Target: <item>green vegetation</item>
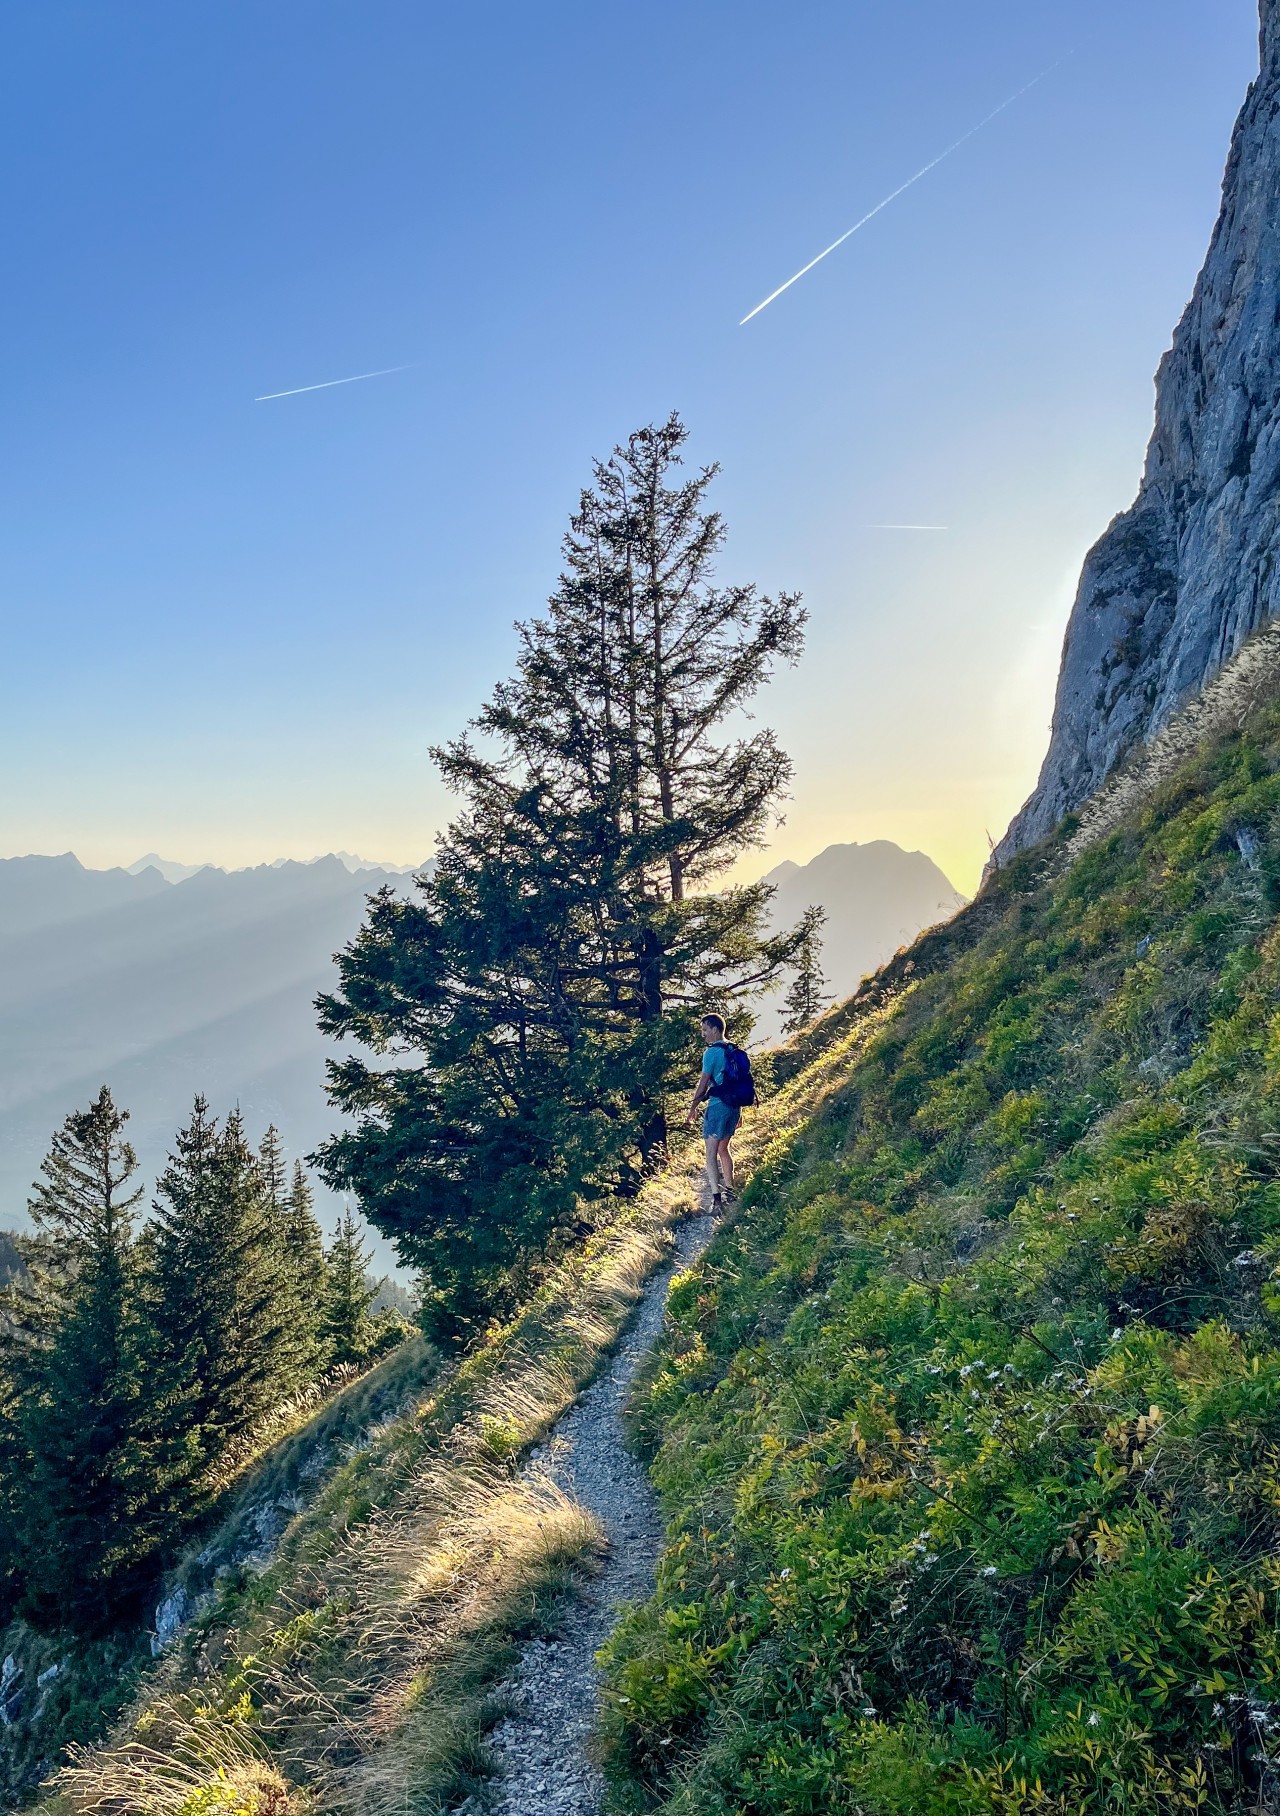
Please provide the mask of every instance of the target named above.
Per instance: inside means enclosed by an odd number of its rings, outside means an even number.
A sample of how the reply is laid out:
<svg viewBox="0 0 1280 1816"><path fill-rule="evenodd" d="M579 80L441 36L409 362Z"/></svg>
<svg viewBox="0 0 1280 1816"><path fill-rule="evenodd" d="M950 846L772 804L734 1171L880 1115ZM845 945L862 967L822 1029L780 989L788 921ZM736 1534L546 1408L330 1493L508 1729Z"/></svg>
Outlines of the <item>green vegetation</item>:
<svg viewBox="0 0 1280 1816"><path fill-rule="evenodd" d="M26 1264L4 1287L0 1352L0 1621L17 1613L35 1627L90 1636L135 1621L163 1566L243 1463L259 1452L290 1404L334 1370L366 1365L409 1329L400 1313L369 1317L377 1286L363 1277L364 1254L348 1215L327 1261L301 1167L287 1189L280 1138L272 1127L255 1154L237 1112L219 1126L200 1097L159 1182L153 1216L139 1228L142 1193L122 1113L105 1087L89 1110L71 1113L55 1136L30 1208L37 1234L20 1242Z"/></svg>
<svg viewBox="0 0 1280 1816"><path fill-rule="evenodd" d="M682 482L677 471L687 432L675 418L637 433L594 471L564 542L565 570L545 616L523 625L517 673L498 687L466 738L434 754L462 807L410 901L384 890L356 941L338 959L342 988L320 1002L322 1028L381 1057L331 1062L331 1098L357 1125L325 1145L319 1163L332 1186L357 1193L363 1210L425 1274L427 1331L460 1341L520 1302L546 1261L586 1234L615 1195L630 1196L666 1150L665 1096L694 1067L696 1010L739 1005L782 973L813 933L766 936L767 887L710 888L765 831L789 780L790 764L768 729L734 730L776 663L797 659L805 620L797 599L715 582L724 524L705 504L715 468Z"/></svg>
<svg viewBox="0 0 1280 1816"><path fill-rule="evenodd" d="M516 1320L492 1330L406 1410L376 1428L289 1525L268 1565L218 1577L216 1593L141 1692L107 1745L76 1751L45 1794L47 1805L60 1812L129 1811L131 1815L281 1816L314 1809L360 1809L366 1816L441 1815L479 1786L486 1772L483 1733L494 1712L485 1699L522 1637L548 1629L566 1589L593 1564L601 1538L592 1521L542 1473L520 1473L528 1448L546 1435L609 1350L688 1200L685 1180L657 1180L546 1277ZM420 1342L405 1345L377 1372L392 1371Z"/></svg>
<svg viewBox="0 0 1280 1816"><path fill-rule="evenodd" d="M822 909L810 907L801 924L801 943L796 956L794 975L784 999L782 1027L785 1034L793 1036L810 1027L830 1005L833 999L827 990L820 962L820 933L826 917Z"/></svg>
<svg viewBox="0 0 1280 1816"><path fill-rule="evenodd" d="M757 1164L739 1217L673 1294L674 1323L636 1403L635 1424L672 1522L656 1597L628 1617L609 1647L608 1745L618 1807L694 1815L1061 1816L1273 1809L1280 1780L1280 722L1275 706L1200 754L1109 836L1068 865L1060 843L1018 859L948 928L924 938L853 1004L828 1016L776 1073L790 1078L763 1116Z"/></svg>

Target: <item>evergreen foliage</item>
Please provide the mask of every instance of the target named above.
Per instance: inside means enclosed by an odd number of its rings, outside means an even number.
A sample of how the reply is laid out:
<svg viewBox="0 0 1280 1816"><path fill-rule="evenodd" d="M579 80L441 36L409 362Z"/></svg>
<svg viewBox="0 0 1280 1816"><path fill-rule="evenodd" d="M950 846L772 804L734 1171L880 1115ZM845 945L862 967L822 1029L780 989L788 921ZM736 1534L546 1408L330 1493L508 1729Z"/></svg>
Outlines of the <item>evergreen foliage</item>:
<svg viewBox="0 0 1280 1816"><path fill-rule="evenodd" d="M30 1207L39 1238L31 1246L28 1274L7 1288L4 1355L6 1387L4 1450L12 1544L23 1610L37 1624L93 1628L108 1624L139 1587L158 1543L165 1537L166 1486L148 1427L143 1396L143 1322L135 1220L142 1189L134 1184L136 1156L122 1134L126 1119L105 1087L88 1110L70 1114L54 1138Z"/></svg>
<svg viewBox="0 0 1280 1816"><path fill-rule="evenodd" d="M656 1596L610 1642L612 1762L624 1804L687 1816L977 1816L1240 1815L1275 1805L1280 1717L1280 1498L1275 1489L1280 1390L1280 1010L1280 707L1189 764L1118 831L1068 864L1060 842L1018 858L951 927L925 936L861 1007L823 1023L821 1050L788 1084L741 1216L672 1295L673 1325L637 1407L637 1426L672 1523Z"/></svg>
<svg viewBox="0 0 1280 1816"><path fill-rule="evenodd" d="M324 1030L401 1062L374 1066L359 1057L330 1063L331 1097L358 1127L326 1144L318 1161L331 1185L356 1191L365 1212L428 1277L427 1323L462 1334L511 1301L529 1267L604 1194L631 1191L664 1149L666 1092L695 1058L694 1012L709 1000L739 1006L773 983L802 947L802 933L770 939L764 928L767 886L712 888L738 855L760 840L789 782L790 763L767 728L736 735L726 723L740 718L777 663L797 659L805 620L797 598L717 583L714 566L726 532L706 498L716 469L679 477L684 427L677 418L639 432L596 469L564 540L565 569L544 616L521 626L517 673L497 688L468 735L434 754L462 809L440 841L436 865L407 902L387 891L374 898L362 934L339 958L341 989L318 1004Z"/></svg>
<svg viewBox="0 0 1280 1816"><path fill-rule="evenodd" d="M347 1207L338 1223L333 1242L325 1258L326 1275L323 1332L329 1356L338 1365L357 1364L367 1358L373 1346L375 1333L370 1309L377 1294L377 1284L367 1276L368 1258L355 1217Z"/></svg>
<svg viewBox="0 0 1280 1816"><path fill-rule="evenodd" d="M255 1155L236 1112L220 1128L199 1097L159 1183L153 1218L140 1230L135 1156L123 1133L127 1118L104 1088L89 1109L71 1114L54 1137L30 1206L34 1227L0 1288L0 1619L20 1613L34 1625L91 1634L134 1619L163 1562L226 1480L230 1456L294 1390L313 1383L327 1365L333 1329L346 1362L363 1362L401 1340L407 1323L397 1312L369 1319L376 1287L363 1279L364 1256L349 1218L327 1267L305 1171L296 1163L288 1185L279 1133L272 1127Z"/></svg>
<svg viewBox="0 0 1280 1816"><path fill-rule="evenodd" d="M169 1375L165 1393L182 1408L183 1423L199 1432L204 1476L210 1481L220 1456L297 1382L280 1248L259 1166L246 1140L239 1112L230 1115L220 1132L204 1098L196 1097L191 1122L179 1134L169 1164L159 1181L149 1245L152 1331L160 1376Z"/></svg>
<svg viewBox="0 0 1280 1816"><path fill-rule="evenodd" d="M826 912L819 908L809 908L801 924L803 941L796 956L794 974L783 1003L783 1033L794 1035L811 1026L834 1000L827 990L820 960L820 935Z"/></svg>
<svg viewBox="0 0 1280 1816"><path fill-rule="evenodd" d="M301 1161L295 1161L291 1180L287 1180L283 1149L278 1130L271 1124L258 1150L258 1165L272 1267L275 1273L280 1329L278 1362L281 1382L300 1387L317 1378L327 1361L319 1314L325 1278L322 1234L313 1212L313 1196Z"/></svg>

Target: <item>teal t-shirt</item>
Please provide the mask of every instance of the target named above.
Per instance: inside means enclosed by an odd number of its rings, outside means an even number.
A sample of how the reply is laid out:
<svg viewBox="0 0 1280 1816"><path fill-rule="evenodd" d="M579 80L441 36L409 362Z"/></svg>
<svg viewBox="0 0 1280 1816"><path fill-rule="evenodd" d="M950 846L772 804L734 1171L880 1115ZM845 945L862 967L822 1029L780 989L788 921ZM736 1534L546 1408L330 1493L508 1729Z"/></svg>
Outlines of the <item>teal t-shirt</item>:
<svg viewBox="0 0 1280 1816"><path fill-rule="evenodd" d="M702 1059L702 1072L711 1078L713 1086L717 1087L722 1084L725 1070L726 1052L722 1045L715 1045L705 1050Z"/></svg>

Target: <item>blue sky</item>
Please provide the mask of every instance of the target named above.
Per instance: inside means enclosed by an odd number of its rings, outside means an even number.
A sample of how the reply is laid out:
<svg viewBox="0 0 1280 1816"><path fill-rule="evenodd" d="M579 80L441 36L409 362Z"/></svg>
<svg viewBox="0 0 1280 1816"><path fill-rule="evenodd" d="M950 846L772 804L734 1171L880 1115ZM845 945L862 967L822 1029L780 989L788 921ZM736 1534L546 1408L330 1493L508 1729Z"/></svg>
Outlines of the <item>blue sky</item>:
<svg viewBox="0 0 1280 1816"><path fill-rule="evenodd" d="M805 859L832 840L888 837L929 851L971 888L986 847L1032 784L1044 744L1058 646L1082 552L1134 491L1151 418L1151 377L1204 256L1233 119L1257 59L1253 0L982 0L842 0L653 0L645 9L582 2L448 7L425 0L83 0L10 0L0 17L0 180L4 188L0 585L5 615L0 852L76 850L89 863L125 862L145 851L236 864L343 847L402 862L425 855L446 810L426 749L456 730L511 661L513 619L536 612L556 573L558 540L593 453L678 406L700 457L724 463L717 499L731 526L725 576L803 589L813 615L809 657L766 701L797 763L795 796L771 856ZM1066 63L745 328L746 309L1036 72L1070 51ZM409 372L268 403L256 395L409 361ZM883 521L946 524L936 535L873 531Z"/></svg>

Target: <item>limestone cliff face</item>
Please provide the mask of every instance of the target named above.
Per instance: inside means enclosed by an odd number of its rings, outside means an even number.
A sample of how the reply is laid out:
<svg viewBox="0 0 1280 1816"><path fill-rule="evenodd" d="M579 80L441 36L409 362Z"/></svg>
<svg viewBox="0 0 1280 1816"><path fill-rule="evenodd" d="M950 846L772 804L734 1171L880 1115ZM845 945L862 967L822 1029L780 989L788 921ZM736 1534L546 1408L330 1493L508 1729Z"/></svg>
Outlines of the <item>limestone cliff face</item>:
<svg viewBox="0 0 1280 1816"><path fill-rule="evenodd" d="M1116 519L1087 558L1066 635L1049 749L1036 790L1012 824L997 856L1031 845L1092 794L1134 746L1151 738L1234 655L1244 640L1280 606L1280 0L1261 0L1261 67L1237 123L1225 177L1222 207L1204 269L1157 377L1156 424L1138 497L1131 510Z"/></svg>

